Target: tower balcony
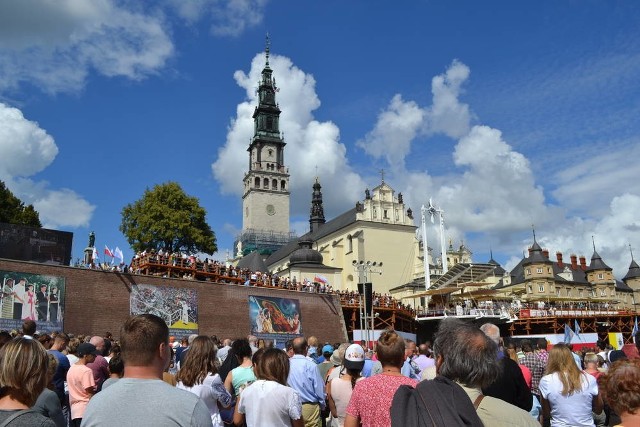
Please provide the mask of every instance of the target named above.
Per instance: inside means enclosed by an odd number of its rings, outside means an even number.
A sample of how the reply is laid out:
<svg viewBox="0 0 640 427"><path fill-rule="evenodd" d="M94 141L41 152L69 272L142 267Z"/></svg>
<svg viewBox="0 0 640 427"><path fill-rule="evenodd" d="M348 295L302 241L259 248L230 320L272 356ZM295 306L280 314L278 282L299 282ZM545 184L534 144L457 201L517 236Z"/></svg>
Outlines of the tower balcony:
<svg viewBox="0 0 640 427"><path fill-rule="evenodd" d="M258 171L273 172L286 174L290 173L288 167L271 162L253 162L251 165L251 171Z"/></svg>

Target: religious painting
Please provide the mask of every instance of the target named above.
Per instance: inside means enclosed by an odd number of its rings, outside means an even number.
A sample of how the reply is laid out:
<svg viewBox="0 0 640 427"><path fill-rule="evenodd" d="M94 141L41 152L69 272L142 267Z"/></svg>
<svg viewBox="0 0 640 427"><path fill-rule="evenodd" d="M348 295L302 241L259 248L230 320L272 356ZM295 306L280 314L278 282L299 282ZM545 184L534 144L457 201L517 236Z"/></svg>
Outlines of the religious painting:
<svg viewBox="0 0 640 427"><path fill-rule="evenodd" d="M256 336L260 339L269 340L273 340L278 342L297 337L302 335L302 329L299 300L293 299L273 297L255 296L249 296L249 310L251 325L251 334Z"/></svg>
<svg viewBox="0 0 640 427"><path fill-rule="evenodd" d="M130 297L130 311L132 315L138 315L147 313L157 315L165 321L170 330L170 334L179 337L198 333L198 318L197 291L194 289L167 287L140 284L132 286L132 291Z"/></svg>
<svg viewBox="0 0 640 427"><path fill-rule="evenodd" d="M38 331L47 333L63 330L65 284L65 278L57 276L43 275L21 272L0 270L0 278L2 278L2 286L0 296L0 330L20 330L24 320L32 320L36 321Z"/></svg>

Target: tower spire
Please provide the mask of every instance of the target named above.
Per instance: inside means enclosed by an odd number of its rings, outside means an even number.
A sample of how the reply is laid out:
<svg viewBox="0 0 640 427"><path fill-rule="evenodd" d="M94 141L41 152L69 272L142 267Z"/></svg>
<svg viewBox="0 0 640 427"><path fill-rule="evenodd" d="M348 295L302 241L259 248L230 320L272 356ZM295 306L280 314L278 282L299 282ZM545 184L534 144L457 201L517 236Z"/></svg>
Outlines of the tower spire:
<svg viewBox="0 0 640 427"><path fill-rule="evenodd" d="M592 234L591 238L592 236L592 242L594 253L596 252L596 248L594 236Z"/></svg>
<svg viewBox="0 0 640 427"><path fill-rule="evenodd" d="M629 242L629 248L632 261L634 260L634 258L631 244Z"/></svg>
<svg viewBox="0 0 640 427"><path fill-rule="evenodd" d="M270 46L270 37L269 33L266 33L265 49L266 61L266 65L268 68L269 64Z"/></svg>
<svg viewBox="0 0 640 427"><path fill-rule="evenodd" d="M318 177L316 176L313 186L312 200L309 220L310 224L310 230L312 233L318 230L326 221L324 216L323 203L321 188L320 182Z"/></svg>

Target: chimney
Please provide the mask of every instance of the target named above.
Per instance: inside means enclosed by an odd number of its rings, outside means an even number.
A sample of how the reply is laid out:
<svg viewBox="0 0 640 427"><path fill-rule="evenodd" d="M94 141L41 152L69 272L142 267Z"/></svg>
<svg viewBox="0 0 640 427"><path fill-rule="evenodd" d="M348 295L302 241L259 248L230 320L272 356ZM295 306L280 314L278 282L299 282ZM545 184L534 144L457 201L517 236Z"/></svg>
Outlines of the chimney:
<svg viewBox="0 0 640 427"><path fill-rule="evenodd" d="M563 256L561 252L559 251L557 252L556 253L557 261L557 265L561 268L563 268Z"/></svg>
<svg viewBox="0 0 640 427"><path fill-rule="evenodd" d="M542 252L543 256L547 259L549 259L549 250L547 249L543 249Z"/></svg>
<svg viewBox="0 0 640 427"><path fill-rule="evenodd" d="M581 256L579 257L580 261L580 264L581 268L583 271L587 269L586 260L585 256Z"/></svg>
<svg viewBox="0 0 640 427"><path fill-rule="evenodd" d="M575 254L571 254L570 256L571 262L571 269L573 270L577 270L578 267L577 262L577 257Z"/></svg>

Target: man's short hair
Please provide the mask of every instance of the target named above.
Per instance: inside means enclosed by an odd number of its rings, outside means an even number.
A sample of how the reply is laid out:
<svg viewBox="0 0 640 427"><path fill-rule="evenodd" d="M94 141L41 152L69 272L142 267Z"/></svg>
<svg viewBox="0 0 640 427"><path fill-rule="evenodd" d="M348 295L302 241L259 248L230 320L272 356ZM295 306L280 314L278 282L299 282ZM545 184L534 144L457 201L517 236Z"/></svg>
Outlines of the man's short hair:
<svg viewBox="0 0 640 427"><path fill-rule="evenodd" d="M423 343L418 346L418 350L419 354L427 356L429 355L429 347L427 344Z"/></svg>
<svg viewBox="0 0 640 427"><path fill-rule="evenodd" d="M540 350L546 350L548 346L548 342L547 342L546 338L539 338L537 342L537 349Z"/></svg>
<svg viewBox="0 0 640 427"><path fill-rule="evenodd" d="M476 326L457 319L449 318L441 321L439 329L436 333L433 348L437 358L442 358L438 367L438 374L469 387L485 387L494 382L500 372L497 357L497 345L491 340Z"/></svg>
<svg viewBox="0 0 640 427"><path fill-rule="evenodd" d="M383 331L378 340L376 347L376 354L379 361L384 366L402 367L405 360L405 340L393 330Z"/></svg>
<svg viewBox="0 0 640 427"><path fill-rule="evenodd" d="M123 325L120 332L121 350L122 358L126 366L148 366L152 364L157 353L159 346L163 343L168 344L169 329L164 321L158 316L151 314L143 314L130 317Z"/></svg>
<svg viewBox="0 0 640 427"><path fill-rule="evenodd" d="M494 342L498 345L500 344L500 332L499 327L491 323L484 323L480 328L481 331Z"/></svg>
<svg viewBox="0 0 640 427"><path fill-rule="evenodd" d="M523 351L523 352L528 353L532 352L534 350L530 341L525 339L521 343L521 347Z"/></svg>
<svg viewBox="0 0 640 427"><path fill-rule="evenodd" d="M37 325L36 327L36 322L33 320L28 319L23 322L22 327L23 334L26 335L32 336L36 333Z"/></svg>

